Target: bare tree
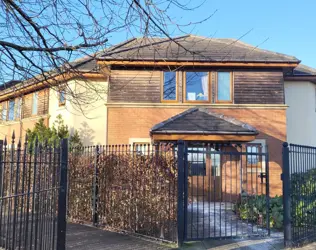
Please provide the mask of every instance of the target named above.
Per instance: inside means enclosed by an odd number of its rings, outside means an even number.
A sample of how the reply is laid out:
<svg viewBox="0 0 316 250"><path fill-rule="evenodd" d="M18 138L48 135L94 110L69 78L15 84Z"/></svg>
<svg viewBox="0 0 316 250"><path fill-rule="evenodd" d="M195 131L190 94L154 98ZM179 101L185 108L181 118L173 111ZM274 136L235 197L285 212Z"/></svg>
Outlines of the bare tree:
<svg viewBox="0 0 316 250"><path fill-rule="evenodd" d="M171 13L191 14L194 9L202 7L203 1L197 2L174 0L18 0L0 0L0 81L4 83L13 80L21 80L21 86L38 82L43 82L53 88L58 88L60 82L64 82L71 76L83 76L79 65L90 60L94 60L97 55L111 46L111 39L120 33L125 32L126 38L136 36L161 36L171 39L172 33L182 33L184 28L197 24L210 18L212 14L202 20L197 20L188 24L179 24ZM69 88L63 86L76 104L89 102L92 98L80 96ZM103 91L85 80L84 85L99 95Z"/></svg>

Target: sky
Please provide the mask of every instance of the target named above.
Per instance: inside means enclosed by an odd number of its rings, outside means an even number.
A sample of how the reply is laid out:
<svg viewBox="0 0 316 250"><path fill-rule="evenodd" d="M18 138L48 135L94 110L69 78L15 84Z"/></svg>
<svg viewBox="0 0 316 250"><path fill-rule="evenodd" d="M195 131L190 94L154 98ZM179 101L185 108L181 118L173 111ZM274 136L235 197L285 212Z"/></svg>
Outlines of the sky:
<svg viewBox="0 0 316 250"><path fill-rule="evenodd" d="M228 38L234 38L258 47L294 56L301 60L303 64L316 68L316 0L303 0L299 1L291 0L206 0L202 7L190 12L185 12L171 11L173 19L178 23L185 23L200 20L216 11L212 18L194 27L190 26L186 31L193 34L207 37ZM109 40L113 43L117 43L125 40L127 34L119 34ZM179 0L187 3L190 0ZM175 31L173 34L178 35L179 31Z"/></svg>

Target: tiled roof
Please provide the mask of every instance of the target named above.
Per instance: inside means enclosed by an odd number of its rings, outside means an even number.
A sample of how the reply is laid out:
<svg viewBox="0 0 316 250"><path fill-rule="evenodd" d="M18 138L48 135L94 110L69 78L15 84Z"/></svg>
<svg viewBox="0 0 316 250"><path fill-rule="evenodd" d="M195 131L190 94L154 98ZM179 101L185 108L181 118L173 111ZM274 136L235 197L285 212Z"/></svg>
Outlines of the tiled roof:
<svg viewBox="0 0 316 250"><path fill-rule="evenodd" d="M191 61L236 62L300 62L296 57L283 54L258 48L237 40L232 39L210 38L187 35L189 36L177 37L171 40L167 38L152 38L144 37L130 40L117 46L111 48L99 54L99 58L105 60L148 60Z"/></svg>
<svg viewBox="0 0 316 250"><path fill-rule="evenodd" d="M293 71L293 74L291 75L296 76L316 76L316 69L314 68L309 67L303 64L298 65Z"/></svg>
<svg viewBox="0 0 316 250"><path fill-rule="evenodd" d="M204 108L192 108L181 113L168 119L154 126L151 130L151 134L205 134L203 135L212 134L231 134L250 135L254 135L258 134L257 130L253 127L234 118L230 117L210 111Z"/></svg>

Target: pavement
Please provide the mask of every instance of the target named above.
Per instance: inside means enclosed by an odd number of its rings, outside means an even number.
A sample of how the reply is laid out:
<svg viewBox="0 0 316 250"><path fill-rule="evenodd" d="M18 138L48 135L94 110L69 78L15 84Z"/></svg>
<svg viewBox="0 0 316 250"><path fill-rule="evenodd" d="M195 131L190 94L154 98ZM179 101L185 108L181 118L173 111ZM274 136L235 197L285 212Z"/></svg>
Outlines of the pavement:
<svg viewBox="0 0 316 250"><path fill-rule="evenodd" d="M66 249L69 250L73 249L80 250L86 249L91 250L135 250L137 249L142 250L164 250L179 249L175 244L162 243L157 241L145 239L144 237L137 237L99 229L94 227L78 224L69 223L67 226L67 230ZM202 241L186 242L180 249L183 250L205 250L209 249L220 250L235 250L239 249L244 250L273 250L284 249L283 244L283 237L281 232L273 232L269 238L252 238L236 239L214 240L210 239ZM301 250L316 250L316 243L313 243L301 248L295 248Z"/></svg>

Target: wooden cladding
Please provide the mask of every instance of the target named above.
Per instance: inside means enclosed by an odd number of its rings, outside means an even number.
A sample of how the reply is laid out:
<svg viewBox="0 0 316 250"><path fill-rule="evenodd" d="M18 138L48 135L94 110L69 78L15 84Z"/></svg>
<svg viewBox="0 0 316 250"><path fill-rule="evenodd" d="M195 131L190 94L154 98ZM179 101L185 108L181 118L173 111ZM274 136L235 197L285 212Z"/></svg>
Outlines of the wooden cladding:
<svg viewBox="0 0 316 250"><path fill-rule="evenodd" d="M284 104L283 72L281 71L263 69L235 70L226 71L231 73L231 100L224 103L241 104ZM162 99L162 85L161 87L162 77L161 70L111 70L108 98L108 102L113 103L117 102L124 103L159 103L164 102ZM217 85L216 77L218 70L213 69L208 71L210 76L209 89L209 100L203 103L215 103L219 102L216 97ZM181 103L185 102L185 78L183 77L177 77L177 89L178 97L176 102ZM180 71L177 76L184 76Z"/></svg>
<svg viewBox="0 0 316 250"><path fill-rule="evenodd" d="M283 73L281 72L257 71L259 72L245 71L234 71L234 103L239 104L284 104L284 94L283 77Z"/></svg>
<svg viewBox="0 0 316 250"><path fill-rule="evenodd" d="M43 115L48 114L49 94L49 89L45 89L38 91L37 110L37 114L32 114L33 98L33 93L28 94L24 96L23 97L22 114L22 118L26 118L37 115Z"/></svg>
<svg viewBox="0 0 316 250"><path fill-rule="evenodd" d="M148 71L116 70L112 70L111 72L109 88L109 102L138 102L159 103L161 100L160 83L161 85L161 71Z"/></svg>

